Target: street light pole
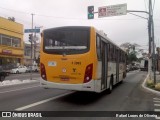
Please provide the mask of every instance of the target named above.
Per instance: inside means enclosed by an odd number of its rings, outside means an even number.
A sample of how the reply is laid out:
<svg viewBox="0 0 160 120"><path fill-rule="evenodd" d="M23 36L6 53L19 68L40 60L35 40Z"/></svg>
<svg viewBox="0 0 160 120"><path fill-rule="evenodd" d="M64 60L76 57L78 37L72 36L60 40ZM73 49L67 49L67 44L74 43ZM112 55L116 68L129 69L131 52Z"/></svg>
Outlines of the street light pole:
<svg viewBox="0 0 160 120"><path fill-rule="evenodd" d="M34 39L34 59L36 62L36 54L37 44L36 40L37 42L36 38L37 40L36 33L37 33L36 29L39 29L43 27L44 26L38 26L40 27L35 26Z"/></svg>

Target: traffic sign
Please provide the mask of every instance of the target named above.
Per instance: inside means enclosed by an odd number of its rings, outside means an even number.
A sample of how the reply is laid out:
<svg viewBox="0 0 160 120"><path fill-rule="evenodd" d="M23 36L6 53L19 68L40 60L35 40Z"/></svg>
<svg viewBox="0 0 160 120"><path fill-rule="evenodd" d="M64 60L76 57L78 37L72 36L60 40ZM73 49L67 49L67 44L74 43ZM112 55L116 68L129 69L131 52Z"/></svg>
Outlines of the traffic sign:
<svg viewBox="0 0 160 120"><path fill-rule="evenodd" d="M116 5L107 6L99 7L98 10L98 15L99 19L101 17L108 17L113 16L126 15L127 13L127 4L120 4Z"/></svg>
<svg viewBox="0 0 160 120"><path fill-rule="evenodd" d="M40 29L25 29L24 32L27 33L40 33Z"/></svg>

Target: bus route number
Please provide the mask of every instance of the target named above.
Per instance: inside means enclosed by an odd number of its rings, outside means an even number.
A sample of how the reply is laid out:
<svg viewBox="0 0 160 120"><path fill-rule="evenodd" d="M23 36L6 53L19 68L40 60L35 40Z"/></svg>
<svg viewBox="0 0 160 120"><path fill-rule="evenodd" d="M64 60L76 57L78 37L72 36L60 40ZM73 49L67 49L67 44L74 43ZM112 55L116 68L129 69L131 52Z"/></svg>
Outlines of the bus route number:
<svg viewBox="0 0 160 120"><path fill-rule="evenodd" d="M72 62L73 65L81 65L81 62L80 62L74 61L76 62Z"/></svg>

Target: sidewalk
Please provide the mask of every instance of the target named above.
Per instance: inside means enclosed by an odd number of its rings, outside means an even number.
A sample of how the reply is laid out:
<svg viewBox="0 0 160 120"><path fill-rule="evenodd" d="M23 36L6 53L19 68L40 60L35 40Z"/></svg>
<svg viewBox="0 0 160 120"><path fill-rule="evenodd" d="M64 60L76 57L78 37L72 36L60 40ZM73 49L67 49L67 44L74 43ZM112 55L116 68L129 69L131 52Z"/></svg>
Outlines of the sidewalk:
<svg viewBox="0 0 160 120"><path fill-rule="evenodd" d="M160 96L160 91L155 90L151 88L147 87L146 83L149 78L149 75L147 75L142 85L143 88L151 92ZM159 83L160 83L160 73L158 72L156 72L156 84ZM154 77L153 72L151 76L153 77L151 77L153 81Z"/></svg>

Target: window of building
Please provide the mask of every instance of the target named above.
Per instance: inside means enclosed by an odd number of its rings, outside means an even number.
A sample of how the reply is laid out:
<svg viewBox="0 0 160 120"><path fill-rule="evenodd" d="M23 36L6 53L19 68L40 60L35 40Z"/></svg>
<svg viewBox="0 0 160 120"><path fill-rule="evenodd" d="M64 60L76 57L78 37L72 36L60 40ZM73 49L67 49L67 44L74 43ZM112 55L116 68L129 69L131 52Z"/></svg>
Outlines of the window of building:
<svg viewBox="0 0 160 120"><path fill-rule="evenodd" d="M20 39L18 38L12 38L12 46L15 47L21 47L20 44Z"/></svg>
<svg viewBox="0 0 160 120"><path fill-rule="evenodd" d="M11 45L11 38L7 36L3 35L2 36L2 45L12 46Z"/></svg>
<svg viewBox="0 0 160 120"><path fill-rule="evenodd" d="M19 38L17 38L10 36L0 34L0 45L3 45L15 47L21 47L21 39Z"/></svg>
<svg viewBox="0 0 160 120"><path fill-rule="evenodd" d="M25 52L24 55L27 56L31 56L31 48L26 46L25 48Z"/></svg>

